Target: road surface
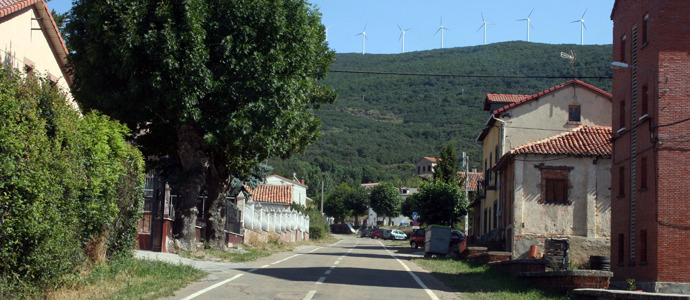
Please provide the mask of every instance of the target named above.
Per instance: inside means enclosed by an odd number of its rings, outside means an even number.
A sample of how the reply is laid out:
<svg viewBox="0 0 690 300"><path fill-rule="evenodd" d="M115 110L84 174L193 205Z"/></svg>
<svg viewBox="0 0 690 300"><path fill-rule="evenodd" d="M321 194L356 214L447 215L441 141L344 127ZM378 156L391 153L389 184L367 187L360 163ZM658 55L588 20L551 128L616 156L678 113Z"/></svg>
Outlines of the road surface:
<svg viewBox="0 0 690 300"><path fill-rule="evenodd" d="M429 273L408 260L410 254L401 254L394 249L388 248L379 240L349 236L330 246L320 247L316 246L302 247L297 251L277 254L251 263L241 264L210 275L205 279L177 291L173 299L339 299L458 299L459 295L450 290Z"/></svg>

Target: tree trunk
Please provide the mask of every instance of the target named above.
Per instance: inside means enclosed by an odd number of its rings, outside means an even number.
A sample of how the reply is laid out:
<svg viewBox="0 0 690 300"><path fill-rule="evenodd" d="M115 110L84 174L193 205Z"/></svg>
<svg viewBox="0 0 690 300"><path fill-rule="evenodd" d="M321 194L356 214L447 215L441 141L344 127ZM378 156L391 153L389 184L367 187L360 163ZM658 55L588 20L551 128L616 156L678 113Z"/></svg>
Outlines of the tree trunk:
<svg viewBox="0 0 690 300"><path fill-rule="evenodd" d="M206 227L206 239L212 248L221 249L226 249L225 237L226 205L226 194L231 182L231 177L228 170L226 160L222 153L215 153L211 158L209 167L206 171L208 198L206 208L206 214L207 218Z"/></svg>
<svg viewBox="0 0 690 300"><path fill-rule="evenodd" d="M180 192L179 213L176 214L175 231L181 244L182 250L189 251L196 249L196 222L198 211L197 206L197 200L200 192L205 183L205 175L204 171L208 165L208 158L205 149L203 139L198 131L188 125L183 125L177 128L178 150L178 155L182 168L182 172L183 176L179 188Z"/></svg>

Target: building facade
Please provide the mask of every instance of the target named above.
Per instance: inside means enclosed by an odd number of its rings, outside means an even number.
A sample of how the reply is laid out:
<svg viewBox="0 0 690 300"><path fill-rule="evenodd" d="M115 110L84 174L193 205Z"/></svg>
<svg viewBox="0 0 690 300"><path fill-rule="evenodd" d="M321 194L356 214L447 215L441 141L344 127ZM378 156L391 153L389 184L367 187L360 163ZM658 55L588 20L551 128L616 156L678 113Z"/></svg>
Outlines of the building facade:
<svg viewBox="0 0 690 300"><path fill-rule="evenodd" d="M653 1L649 0L616 0L610 17L614 21L613 40L613 65L621 68L613 70L613 114L612 211L616 212L612 217L611 267L614 273L613 284L634 278L638 287L646 290L666 292L690 292L690 265L683 259L690 255L687 239L690 229L690 199L686 195L690 180L687 175L690 167L689 121L690 67L690 1L682 0Z"/></svg>

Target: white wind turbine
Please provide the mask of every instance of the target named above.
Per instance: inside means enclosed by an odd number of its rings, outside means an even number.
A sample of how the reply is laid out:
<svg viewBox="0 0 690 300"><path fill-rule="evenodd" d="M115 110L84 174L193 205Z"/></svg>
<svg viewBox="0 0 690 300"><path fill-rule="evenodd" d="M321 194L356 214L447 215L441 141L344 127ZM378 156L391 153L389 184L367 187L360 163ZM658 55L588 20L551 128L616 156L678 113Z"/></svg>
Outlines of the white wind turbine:
<svg viewBox="0 0 690 300"><path fill-rule="evenodd" d="M325 28L325 33L326 43L328 40L328 32L329 28L330 28L334 25L331 25Z"/></svg>
<svg viewBox="0 0 690 300"><path fill-rule="evenodd" d="M486 45L486 40L487 26L485 25L495 25L495 24L488 22L484 19L483 14L484 13L481 13L482 21L483 21L482 24L477 31L477 32L482 29L483 26L484 32L484 45Z"/></svg>
<svg viewBox="0 0 690 300"><path fill-rule="evenodd" d="M401 39L402 41L402 53L405 53L405 36L406 32L410 30L411 28L404 29L404 31L398 24L398 27L401 32L401 34L399 40Z"/></svg>
<svg viewBox="0 0 690 300"><path fill-rule="evenodd" d="M355 36L360 35L362 35L362 54L365 54L365 42L367 38L366 37L366 31L365 31L368 24L365 24L363 31L355 35Z"/></svg>
<svg viewBox="0 0 690 300"><path fill-rule="evenodd" d="M441 34L441 47L443 50L444 46L444 31L449 30L448 28L443 26L442 19L442 17L441 16L440 26L438 30L434 33L437 34L440 30Z"/></svg>
<svg viewBox="0 0 690 300"><path fill-rule="evenodd" d="M533 30L533 26L532 26L530 17L534 9L532 9L532 10L529 14L527 18L523 19L516 20L519 21L526 21L527 23L527 40L529 43L530 39L530 28L531 26Z"/></svg>
<svg viewBox="0 0 690 300"><path fill-rule="evenodd" d="M578 20L573 21L570 23L575 23L579 22L581 25L581 45L583 45L583 31L586 30L585 22L584 17L587 11L587 9L586 9L583 14L581 18Z"/></svg>

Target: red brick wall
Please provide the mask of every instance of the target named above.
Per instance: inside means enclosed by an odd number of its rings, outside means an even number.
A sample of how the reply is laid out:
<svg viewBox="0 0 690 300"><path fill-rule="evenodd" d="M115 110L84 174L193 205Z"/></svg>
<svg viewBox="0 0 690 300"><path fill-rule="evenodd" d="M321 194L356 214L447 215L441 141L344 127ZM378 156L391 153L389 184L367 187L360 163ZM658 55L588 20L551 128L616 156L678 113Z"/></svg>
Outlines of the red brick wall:
<svg viewBox="0 0 690 300"><path fill-rule="evenodd" d="M639 121L635 129L637 136L637 171L642 157L648 160L648 189L639 189L639 172L635 183L630 181L631 159L630 143L631 117L631 69L614 70L613 75L613 118L614 132L619 130L620 102L625 101L626 131L615 135L612 174L612 221L611 257L614 280L621 281L630 278L642 281L690 282L690 264L683 263L690 255L690 249L685 241L690 231L690 199L684 196L690 183L689 169L690 163L690 122L659 128L655 126L676 122L690 116L690 72L690 38L690 28L687 23L690 12L690 1L684 0L655 1L651 0L617 0L612 15L614 23L613 42L613 61L620 61L621 36L626 35L626 63L631 64L632 27L636 24L638 29L637 66L657 71L637 70L638 100L642 99L640 94L645 84L649 90L649 119ZM631 192L636 193L636 205L634 209L636 258L631 262L630 235L631 214L630 199ZM643 229L647 231L647 263L640 262L640 233ZM625 168L625 196L618 198L619 165ZM619 233L624 234L625 264L618 265ZM645 44L642 40L643 16L648 13L649 43Z"/></svg>

